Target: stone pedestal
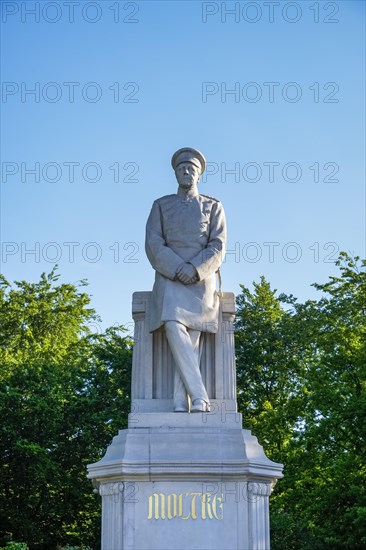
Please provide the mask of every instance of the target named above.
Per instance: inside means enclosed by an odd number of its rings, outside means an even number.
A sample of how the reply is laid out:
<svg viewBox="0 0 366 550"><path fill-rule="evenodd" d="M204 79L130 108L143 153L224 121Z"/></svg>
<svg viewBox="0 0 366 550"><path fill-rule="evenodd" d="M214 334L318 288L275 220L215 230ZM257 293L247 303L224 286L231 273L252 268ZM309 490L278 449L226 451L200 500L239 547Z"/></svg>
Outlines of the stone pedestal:
<svg viewBox="0 0 366 550"><path fill-rule="evenodd" d="M131 394L132 398L132 410L140 412L168 412L173 411L173 383L175 364L163 329L150 333L146 320L149 314L151 292L137 292L133 293L132 312L135 324ZM235 295L230 292L221 292L220 297L220 304L217 334L201 333L201 362L200 366L203 380L210 399L221 403L225 402L228 409L236 411L236 379L233 324L235 313Z"/></svg>
<svg viewBox="0 0 366 550"><path fill-rule="evenodd" d="M212 380L209 393L214 413L173 413L171 388L162 375L174 367L162 335L147 335L143 316L147 309L149 293L136 293L133 298L136 307L136 294L148 299L139 301L136 326L137 336L134 351L134 380L132 388L133 405L126 430L121 430L113 440L102 460L88 466L88 476L102 497L102 550L268 550L270 546L269 529L269 496L276 481L282 477L282 465L271 462L265 455L256 438L247 430L242 430L242 416L236 411L235 388L235 369L232 324L234 306L231 293L224 293L220 315L226 317L216 338L206 340L203 357L206 380ZM143 375L144 364L146 368L146 380Z"/></svg>
<svg viewBox="0 0 366 550"><path fill-rule="evenodd" d="M269 496L276 479L282 477L282 466L267 459L262 448L248 430L241 430L241 414L224 412L220 413L201 414L147 413L130 414L129 429L120 431L109 447L105 456L100 462L89 466L89 475L102 497L102 550L181 550L186 549L239 550L269 549Z"/></svg>

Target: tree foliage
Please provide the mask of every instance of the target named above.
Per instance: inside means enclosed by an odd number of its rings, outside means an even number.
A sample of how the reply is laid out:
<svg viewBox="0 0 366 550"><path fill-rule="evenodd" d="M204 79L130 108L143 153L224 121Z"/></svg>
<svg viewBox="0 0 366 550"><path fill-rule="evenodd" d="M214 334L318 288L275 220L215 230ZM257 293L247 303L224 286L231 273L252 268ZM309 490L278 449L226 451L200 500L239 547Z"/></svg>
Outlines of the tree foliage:
<svg viewBox="0 0 366 550"><path fill-rule="evenodd" d="M277 294L263 276L251 291L243 285L237 300L236 341L239 410L243 413L244 425L256 435L270 458L285 465L284 478L278 482L271 499L271 526L272 550L315 550L360 549L366 546L366 263L342 253L338 261L339 275L315 286L320 294L318 299L299 303L293 295ZM86 464L99 460L118 429L125 427L130 401L131 341L123 334L123 327L113 327L100 334L93 333L90 328L98 319L83 288L86 283L82 280L78 286L58 283L58 274L55 268L49 275L42 274L39 283L17 282L13 286L0 277L0 413L3 420L0 429L0 547L11 541L25 541L31 550L57 550L63 546L98 548L100 539L100 501L86 477Z"/></svg>
<svg viewBox="0 0 366 550"><path fill-rule="evenodd" d="M366 263L342 253L337 263L340 269L340 276L331 278L327 283L314 285L322 294L320 299L298 304L294 296L277 295L263 277L251 293L244 285L238 299L238 309L236 338L238 379L238 402L246 425L257 435L270 458L285 464L284 479L279 482L272 498L272 548L277 549L356 549L366 547L366 374Z"/></svg>
<svg viewBox="0 0 366 550"><path fill-rule="evenodd" d="M86 464L100 459L118 428L125 426L129 405L131 342L123 336L122 327L111 328L102 334L93 334L89 326L99 320L94 310L89 307L90 297L79 289L86 284L82 280L79 286L57 283L59 277L55 268L47 277L44 273L38 283L16 282L14 288L2 276L0 290L0 413L3 420L0 430L0 544L10 540L26 541L32 549L50 550L64 544L99 544L100 502L86 476Z"/></svg>

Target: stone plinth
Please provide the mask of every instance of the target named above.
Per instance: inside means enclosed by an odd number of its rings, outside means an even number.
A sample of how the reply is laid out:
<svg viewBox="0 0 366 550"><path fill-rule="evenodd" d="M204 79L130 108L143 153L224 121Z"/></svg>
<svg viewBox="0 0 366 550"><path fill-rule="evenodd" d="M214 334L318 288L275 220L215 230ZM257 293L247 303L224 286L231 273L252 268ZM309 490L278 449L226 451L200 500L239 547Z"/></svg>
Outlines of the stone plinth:
<svg viewBox="0 0 366 550"><path fill-rule="evenodd" d="M136 292L133 295L132 312L135 323L131 397L132 395L132 410L142 412L173 411L173 385L174 361L163 329L150 333L147 321L150 305L151 292ZM233 324L235 312L235 295L230 292L221 292L218 328L217 334L202 333L201 342L201 367L202 378L210 400L224 402L231 410L236 409L236 379L234 345L234 333Z"/></svg>
<svg viewBox="0 0 366 550"><path fill-rule="evenodd" d="M216 335L204 335L201 368L212 406L212 413L173 413L172 388L171 381L174 365L163 331L157 331L153 336L147 332L145 317L149 307L150 292L134 293L135 341L133 363L132 408L128 421L128 429L122 430L114 438L102 460L88 466L88 475L102 498L102 550L269 550L269 496L276 481L282 477L282 465L269 460L255 437L247 430L242 430L242 417L237 411L236 400L233 328L234 297L233 293L221 293L220 328Z"/></svg>
<svg viewBox="0 0 366 550"><path fill-rule="evenodd" d="M195 549L240 550L269 549L269 495L276 480L282 476L282 465L274 463L267 459L262 448L248 430L241 430L241 414L228 412L203 414L173 413L134 413L129 416L129 428L119 432L109 447L105 456L100 462L89 466L89 475L102 497L102 550L172 550Z"/></svg>

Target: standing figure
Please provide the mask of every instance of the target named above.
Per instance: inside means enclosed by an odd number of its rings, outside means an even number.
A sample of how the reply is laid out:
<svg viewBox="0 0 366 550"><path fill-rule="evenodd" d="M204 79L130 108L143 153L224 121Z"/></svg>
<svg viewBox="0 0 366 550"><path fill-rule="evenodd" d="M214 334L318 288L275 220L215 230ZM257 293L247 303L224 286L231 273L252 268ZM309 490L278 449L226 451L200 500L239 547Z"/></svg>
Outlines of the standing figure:
<svg viewBox="0 0 366 550"><path fill-rule="evenodd" d="M146 226L146 254L156 273L151 302L149 328L151 332L164 325L166 335L176 366L174 377L174 412L210 412L209 398L200 373L200 338L201 332L217 333L218 321L219 298L216 288L216 275L224 258L226 239L226 224L224 210L219 200L199 194L197 186L200 176L204 172L206 164L205 158L198 150L191 148L178 149L172 158L172 165L179 185L177 193L161 197L154 202Z"/></svg>

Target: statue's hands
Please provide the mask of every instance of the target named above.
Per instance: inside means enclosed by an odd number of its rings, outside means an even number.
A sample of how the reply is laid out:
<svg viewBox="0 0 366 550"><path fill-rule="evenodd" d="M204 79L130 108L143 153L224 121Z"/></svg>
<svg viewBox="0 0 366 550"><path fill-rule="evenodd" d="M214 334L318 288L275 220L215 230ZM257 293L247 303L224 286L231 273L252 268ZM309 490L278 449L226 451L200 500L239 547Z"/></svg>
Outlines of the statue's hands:
<svg viewBox="0 0 366 550"><path fill-rule="evenodd" d="M184 284L192 284L198 281L199 277L196 269L193 265L189 263L184 263L178 270L176 274L176 278L181 282Z"/></svg>

